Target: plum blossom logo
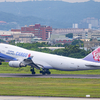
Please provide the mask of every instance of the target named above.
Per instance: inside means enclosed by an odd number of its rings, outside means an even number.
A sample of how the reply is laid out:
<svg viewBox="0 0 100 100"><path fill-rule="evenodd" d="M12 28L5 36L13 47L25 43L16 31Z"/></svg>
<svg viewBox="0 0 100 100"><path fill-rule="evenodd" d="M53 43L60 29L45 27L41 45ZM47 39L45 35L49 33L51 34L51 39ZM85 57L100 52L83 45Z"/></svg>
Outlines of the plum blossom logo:
<svg viewBox="0 0 100 100"><path fill-rule="evenodd" d="M92 52L93 58L95 61L100 61L100 48L97 49Z"/></svg>

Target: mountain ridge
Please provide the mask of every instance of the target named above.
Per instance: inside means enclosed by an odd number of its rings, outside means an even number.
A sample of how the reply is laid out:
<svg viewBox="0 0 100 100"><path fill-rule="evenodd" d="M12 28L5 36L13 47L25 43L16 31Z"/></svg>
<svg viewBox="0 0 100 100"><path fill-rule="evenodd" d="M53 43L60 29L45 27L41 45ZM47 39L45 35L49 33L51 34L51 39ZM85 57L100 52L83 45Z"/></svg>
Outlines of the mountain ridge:
<svg viewBox="0 0 100 100"><path fill-rule="evenodd" d="M39 24L49 25L55 28L68 28L72 27L72 23L78 23L85 18L90 17L94 17L98 19L100 19L100 3L92 1L85 2L81 3L71 3L59 1L29 1L25 2L1 2L0 5L0 12L5 12L6 14L10 13L13 17L12 21L14 21L18 23L21 26L25 24L29 25L30 24L41 23ZM3 17L4 22L6 18L4 18L8 16L7 15ZM19 19L23 19L22 20L18 21ZM35 21L30 21L33 20ZM14 17L15 15L15 19ZM38 22L37 20L38 18ZM26 20L26 24L25 22Z"/></svg>

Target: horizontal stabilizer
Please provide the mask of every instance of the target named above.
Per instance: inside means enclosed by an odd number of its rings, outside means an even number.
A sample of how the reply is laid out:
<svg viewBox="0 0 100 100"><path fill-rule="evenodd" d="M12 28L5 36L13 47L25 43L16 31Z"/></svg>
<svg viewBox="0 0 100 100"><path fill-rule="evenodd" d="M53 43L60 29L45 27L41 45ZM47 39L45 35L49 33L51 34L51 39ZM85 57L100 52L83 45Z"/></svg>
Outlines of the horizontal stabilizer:
<svg viewBox="0 0 100 100"><path fill-rule="evenodd" d="M88 67L100 67L100 65L85 65Z"/></svg>

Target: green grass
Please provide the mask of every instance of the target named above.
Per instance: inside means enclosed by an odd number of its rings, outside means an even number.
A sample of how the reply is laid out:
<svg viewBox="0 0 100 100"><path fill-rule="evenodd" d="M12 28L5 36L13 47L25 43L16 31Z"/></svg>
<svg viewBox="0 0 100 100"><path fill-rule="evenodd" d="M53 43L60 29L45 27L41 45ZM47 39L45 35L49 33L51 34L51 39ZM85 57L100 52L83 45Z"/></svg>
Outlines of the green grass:
<svg viewBox="0 0 100 100"><path fill-rule="evenodd" d="M63 78L64 79L56 78L0 78L0 95L9 95L26 96L52 96L57 97L55 96L60 97L86 97L87 93L88 94L92 97L100 97L100 80L98 79L75 79L69 78L71 79L67 78L69 79Z"/></svg>
<svg viewBox="0 0 100 100"><path fill-rule="evenodd" d="M2 78L1 76L0 81L0 95L5 95L28 96L45 96L62 97L85 97L89 94L92 97L100 98L100 80L98 79L83 79L65 78L7 78L9 77ZM24 68L15 68L9 67L8 63L5 63L4 61L3 65L0 66L0 73L30 73L31 75L30 68L29 66L28 66ZM100 70L96 70L80 71L65 71L51 70L51 73L54 74L91 74L100 75ZM36 69L36 73L39 73L38 69L37 71Z"/></svg>
<svg viewBox="0 0 100 100"><path fill-rule="evenodd" d="M20 68L16 68L10 67L9 66L7 62L3 62L2 66L1 64L0 67L0 73L26 73L24 74L28 73L26 74L31 74L30 70L30 66ZM51 74L82 74L89 75L87 74L91 75L89 74L96 75L100 75L100 69L96 70L92 70L78 71L65 71L53 70L54 69L50 70L51 72ZM39 70L35 69L37 75L38 73L39 75Z"/></svg>

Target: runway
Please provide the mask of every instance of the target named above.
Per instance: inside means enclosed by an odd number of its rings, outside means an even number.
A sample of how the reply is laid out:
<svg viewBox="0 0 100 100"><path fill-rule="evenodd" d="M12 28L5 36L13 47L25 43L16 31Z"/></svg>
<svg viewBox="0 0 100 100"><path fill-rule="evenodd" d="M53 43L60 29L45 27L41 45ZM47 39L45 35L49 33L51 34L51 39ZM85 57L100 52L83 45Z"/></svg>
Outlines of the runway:
<svg viewBox="0 0 100 100"><path fill-rule="evenodd" d="M20 96L0 96L0 100L100 100L100 98L73 98L59 97L34 97Z"/></svg>
<svg viewBox="0 0 100 100"><path fill-rule="evenodd" d="M70 74L57 74L45 75L37 74L33 75L29 74L0 74L0 77L25 77L38 78L81 78L94 79L100 79L100 75L78 75L74 74L76 75L72 74L74 75Z"/></svg>

